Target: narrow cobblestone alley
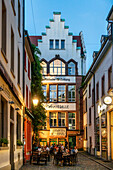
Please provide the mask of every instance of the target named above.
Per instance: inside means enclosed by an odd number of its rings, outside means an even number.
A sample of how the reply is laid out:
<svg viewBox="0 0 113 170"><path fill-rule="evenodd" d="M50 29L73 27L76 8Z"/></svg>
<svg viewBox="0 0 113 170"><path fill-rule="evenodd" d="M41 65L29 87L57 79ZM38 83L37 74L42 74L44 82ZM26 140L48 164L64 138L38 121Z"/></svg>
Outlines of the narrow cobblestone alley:
<svg viewBox="0 0 113 170"><path fill-rule="evenodd" d="M28 164L23 166L20 170L60 170L58 169L65 170L106 170L108 169L103 166L99 164L94 161L91 160L85 156L80 154L78 154L78 161L76 165L74 166L64 166L64 167L53 165L52 161L47 163L47 166L43 165L30 165Z"/></svg>

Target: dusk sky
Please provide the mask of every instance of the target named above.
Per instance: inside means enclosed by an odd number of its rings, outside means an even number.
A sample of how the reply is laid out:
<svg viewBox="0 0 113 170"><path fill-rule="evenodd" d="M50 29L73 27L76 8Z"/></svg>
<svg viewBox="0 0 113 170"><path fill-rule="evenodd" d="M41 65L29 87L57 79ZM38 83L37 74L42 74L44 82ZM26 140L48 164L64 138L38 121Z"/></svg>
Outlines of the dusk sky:
<svg viewBox="0 0 113 170"><path fill-rule="evenodd" d="M41 35L41 33L46 31L45 26L50 24L49 23L49 19L53 19L53 13L54 11L59 12L61 12L61 18L66 20L65 21L65 25L70 27L69 28L69 32L72 32L74 36L75 35L79 35L79 31L83 31L83 33L87 54L87 70L88 70L92 62L92 57L93 51L98 51L100 48L100 41L101 35L107 34L107 23L106 18L112 5L113 5L113 0L25 0L26 2L25 6L26 4L25 15L26 15L25 22L25 27L28 31L29 35Z"/></svg>

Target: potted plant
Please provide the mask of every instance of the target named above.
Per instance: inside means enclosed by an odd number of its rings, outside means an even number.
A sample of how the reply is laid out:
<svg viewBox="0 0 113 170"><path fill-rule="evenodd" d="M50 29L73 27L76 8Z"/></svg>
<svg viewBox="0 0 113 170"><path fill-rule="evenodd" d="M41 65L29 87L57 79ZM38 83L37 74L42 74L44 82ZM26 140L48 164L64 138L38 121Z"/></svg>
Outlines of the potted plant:
<svg viewBox="0 0 113 170"><path fill-rule="evenodd" d="M2 138L1 137L0 142L2 146L2 147L6 147L8 143L8 140L6 138Z"/></svg>
<svg viewBox="0 0 113 170"><path fill-rule="evenodd" d="M23 147L23 144L18 138L17 143L17 147L20 148L21 148L22 145Z"/></svg>

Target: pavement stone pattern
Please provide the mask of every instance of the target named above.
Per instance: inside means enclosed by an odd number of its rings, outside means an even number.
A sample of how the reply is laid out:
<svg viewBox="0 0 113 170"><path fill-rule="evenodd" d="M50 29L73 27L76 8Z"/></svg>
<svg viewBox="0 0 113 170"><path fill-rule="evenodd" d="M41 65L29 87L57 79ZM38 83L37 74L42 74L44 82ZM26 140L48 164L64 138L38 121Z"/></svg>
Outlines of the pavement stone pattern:
<svg viewBox="0 0 113 170"><path fill-rule="evenodd" d="M86 156L81 154L78 154L78 161L75 166L70 166L66 165L68 166L63 166L63 167L59 165L60 166L54 165L52 159L49 163L48 161L46 166L44 165L36 165L30 164L32 165L28 164L24 165L20 170L107 170L107 168L105 168L105 167L90 159Z"/></svg>

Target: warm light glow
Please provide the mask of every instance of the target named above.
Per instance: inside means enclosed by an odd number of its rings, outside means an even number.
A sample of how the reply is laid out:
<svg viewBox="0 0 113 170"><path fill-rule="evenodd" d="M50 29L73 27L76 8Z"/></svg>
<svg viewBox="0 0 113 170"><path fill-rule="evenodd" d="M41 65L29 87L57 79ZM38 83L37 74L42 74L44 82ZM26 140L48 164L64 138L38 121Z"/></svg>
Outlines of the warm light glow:
<svg viewBox="0 0 113 170"><path fill-rule="evenodd" d="M33 100L33 105L36 106L38 105L38 100L39 99L35 98Z"/></svg>
<svg viewBox="0 0 113 170"><path fill-rule="evenodd" d="M104 103L107 105L111 104L112 102L112 98L110 96L106 96L104 99Z"/></svg>

